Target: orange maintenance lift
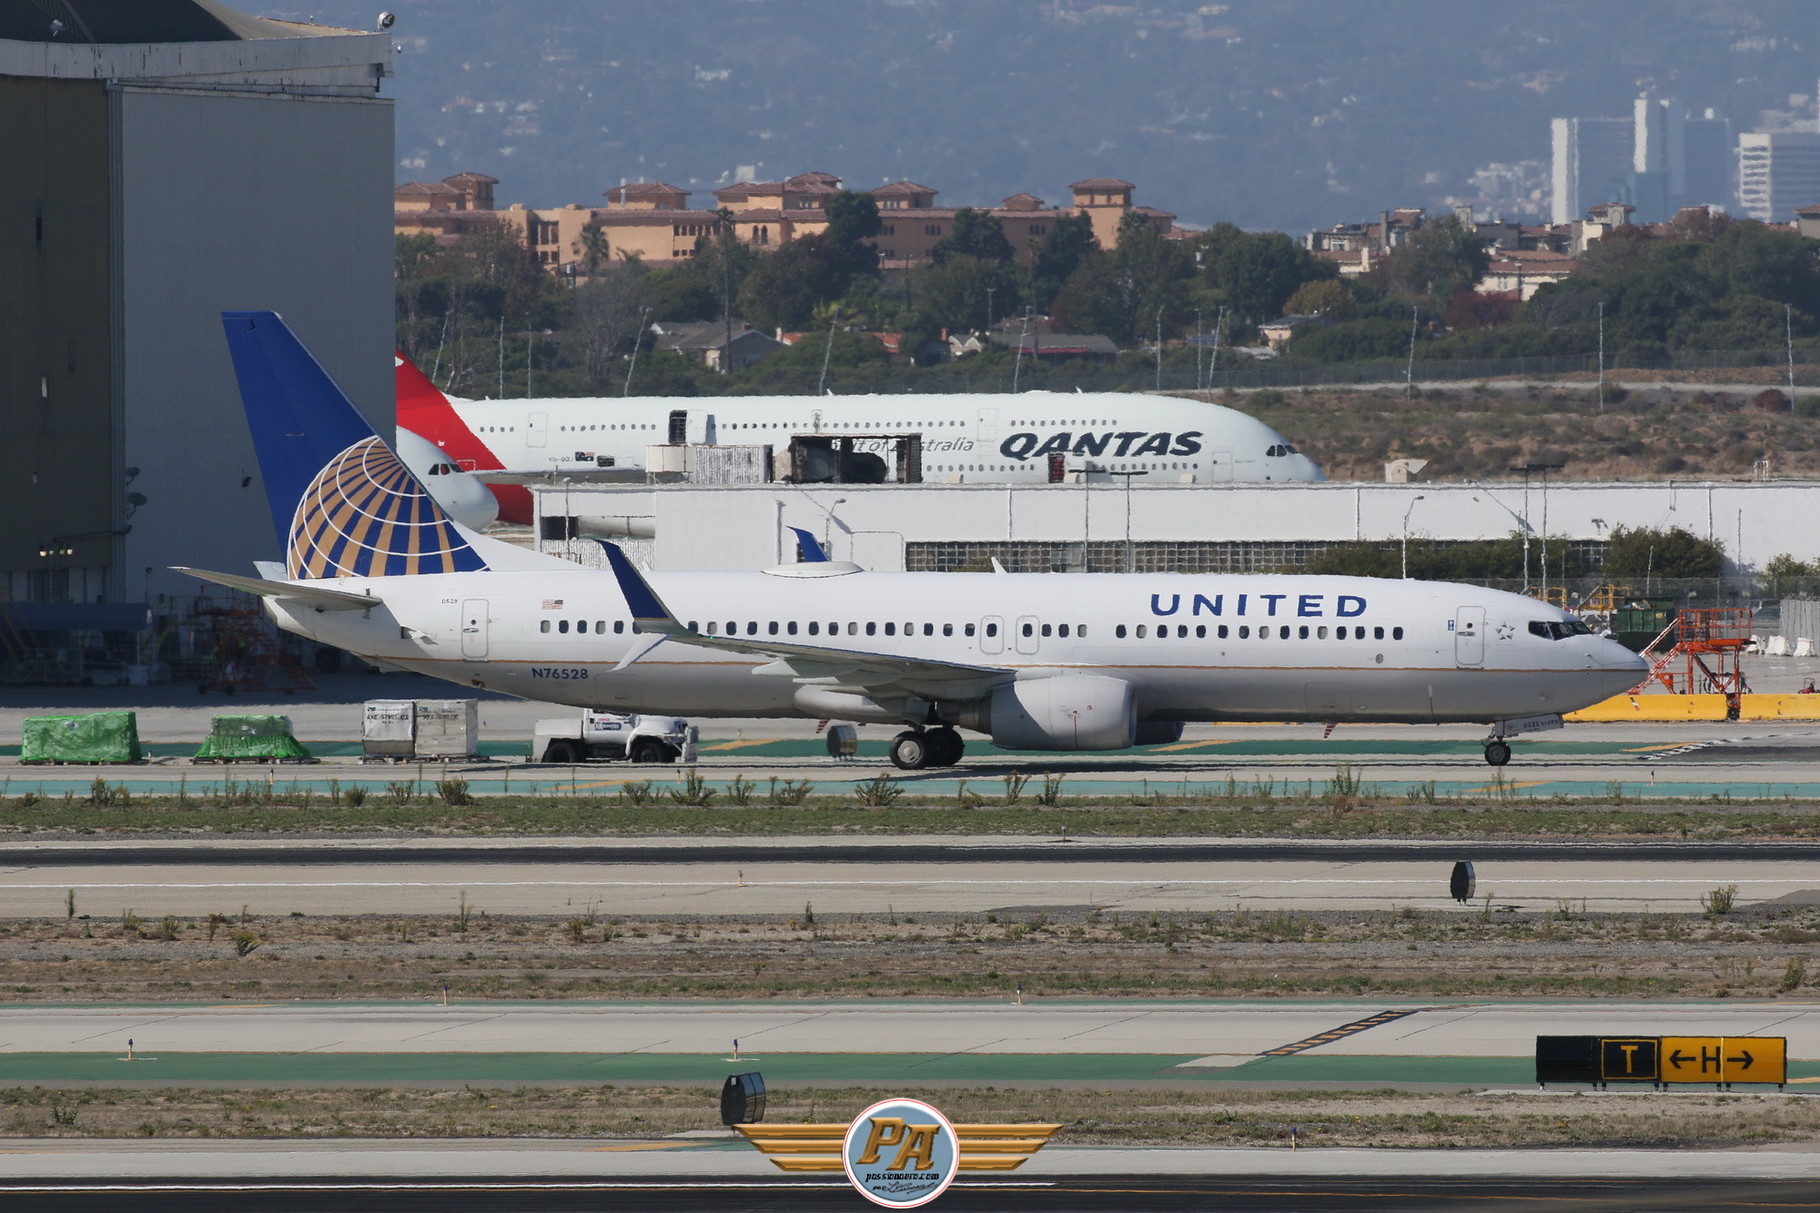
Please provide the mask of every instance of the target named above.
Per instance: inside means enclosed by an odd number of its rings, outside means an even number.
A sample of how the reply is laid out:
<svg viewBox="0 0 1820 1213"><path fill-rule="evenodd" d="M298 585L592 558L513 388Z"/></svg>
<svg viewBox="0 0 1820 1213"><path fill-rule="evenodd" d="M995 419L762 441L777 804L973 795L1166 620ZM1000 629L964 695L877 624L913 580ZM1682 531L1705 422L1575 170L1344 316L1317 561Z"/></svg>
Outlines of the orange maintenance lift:
<svg viewBox="0 0 1820 1213"><path fill-rule="evenodd" d="M1649 673L1633 693L1640 693L1656 682L1672 694L1721 694L1726 697L1730 718L1737 719L1741 696L1749 691L1741 666L1740 655L1751 644L1754 613L1751 608L1685 608L1640 654L1652 663Z"/></svg>

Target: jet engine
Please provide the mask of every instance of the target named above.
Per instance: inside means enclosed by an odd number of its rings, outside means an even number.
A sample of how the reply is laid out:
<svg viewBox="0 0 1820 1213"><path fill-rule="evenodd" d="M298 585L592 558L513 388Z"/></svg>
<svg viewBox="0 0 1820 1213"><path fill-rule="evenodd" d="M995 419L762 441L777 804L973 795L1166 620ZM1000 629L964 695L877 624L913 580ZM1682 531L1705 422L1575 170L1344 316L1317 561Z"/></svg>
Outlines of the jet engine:
<svg viewBox="0 0 1820 1213"><path fill-rule="evenodd" d="M937 706L941 718L958 726L989 734L997 746L1013 749L1062 751L1123 749L1132 746L1138 731L1131 684L1119 679L1087 675L1063 675L1019 681L996 688L988 698L964 703L943 703Z"/></svg>

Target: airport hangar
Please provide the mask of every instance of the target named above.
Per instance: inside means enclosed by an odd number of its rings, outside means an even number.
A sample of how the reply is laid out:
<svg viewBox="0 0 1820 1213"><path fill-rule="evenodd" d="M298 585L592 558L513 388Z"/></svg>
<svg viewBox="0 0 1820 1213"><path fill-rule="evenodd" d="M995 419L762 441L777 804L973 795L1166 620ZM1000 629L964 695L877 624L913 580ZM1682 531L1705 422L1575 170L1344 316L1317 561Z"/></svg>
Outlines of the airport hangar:
<svg viewBox="0 0 1820 1213"><path fill-rule="evenodd" d="M128 4L95 0L0 0L0 160L9 170L9 188L0 194L0 518L0 602L28 603L39 626L113 627L123 605L194 592L194 583L166 569L175 564L243 570L276 554L274 537L220 322L223 309L270 308L285 314L382 433L392 428L393 103L377 94L393 57L390 35L246 17L213 0Z"/></svg>
<svg viewBox="0 0 1820 1213"><path fill-rule="evenodd" d="M1247 572L1293 569L1335 543L1494 540L1527 531L1532 543L1532 582L1540 585L1545 532L1551 567L1558 568L1563 540L1597 566L1613 528L1680 528L1724 546L1727 579L1751 575L1780 553L1820 560L1820 530L1801 522L1820 515L1820 481L1549 482L1419 483L1147 484L1136 478L1096 477L1092 481L1041 485L922 484L534 485L540 548L589 564L599 563L599 547L585 536L621 539L635 558L660 571L755 568L795 560L794 526L813 533L832 557L878 571L985 570L995 558L1009 571Z"/></svg>

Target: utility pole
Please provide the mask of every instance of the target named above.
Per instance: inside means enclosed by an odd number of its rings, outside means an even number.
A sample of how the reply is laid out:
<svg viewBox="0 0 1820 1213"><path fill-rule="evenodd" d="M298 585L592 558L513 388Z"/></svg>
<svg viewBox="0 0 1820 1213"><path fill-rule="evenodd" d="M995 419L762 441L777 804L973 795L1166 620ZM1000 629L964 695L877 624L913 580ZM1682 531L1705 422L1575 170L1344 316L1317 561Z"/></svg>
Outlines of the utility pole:
<svg viewBox="0 0 1820 1213"><path fill-rule="evenodd" d="M1605 412L1605 365L1603 332L1604 310L1604 302L1600 301L1598 305L1598 404L1600 413Z"/></svg>
<svg viewBox="0 0 1820 1213"><path fill-rule="evenodd" d="M1548 559L1546 497L1547 475L1550 471L1561 470L1564 465L1554 464L1526 463L1525 465L1511 466L1508 470L1524 475L1524 504L1523 519L1525 523L1525 581L1528 581L1528 531L1529 505L1529 478L1532 473L1540 473L1542 477L1543 495L1543 515L1541 537L1541 551L1542 573L1541 581L1542 597L1546 602L1548 583Z"/></svg>
<svg viewBox="0 0 1820 1213"><path fill-rule="evenodd" d="M1413 363L1417 333L1417 327L1419 312L1418 308L1412 307L1412 319L1407 362L1406 367L1406 399L1413 399Z"/></svg>

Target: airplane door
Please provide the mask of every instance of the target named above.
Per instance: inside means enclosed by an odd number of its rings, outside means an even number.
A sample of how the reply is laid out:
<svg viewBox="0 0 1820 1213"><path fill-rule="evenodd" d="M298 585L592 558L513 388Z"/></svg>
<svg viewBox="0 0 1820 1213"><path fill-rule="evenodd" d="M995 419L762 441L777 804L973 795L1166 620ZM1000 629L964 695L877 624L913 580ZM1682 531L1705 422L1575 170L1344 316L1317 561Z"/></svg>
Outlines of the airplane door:
<svg viewBox="0 0 1820 1213"><path fill-rule="evenodd" d="M1033 654L1037 652L1040 642L1038 620L1033 616L1023 616L1018 619L1015 637L1015 648L1021 654Z"/></svg>
<svg viewBox="0 0 1820 1213"><path fill-rule="evenodd" d="M1003 618L995 616L982 618L980 626L979 649L984 654L998 654L1004 651Z"/></svg>
<svg viewBox="0 0 1820 1213"><path fill-rule="evenodd" d="M998 410L994 408L983 408L978 410L978 440L982 447L998 443Z"/></svg>
<svg viewBox="0 0 1820 1213"><path fill-rule="evenodd" d="M1231 450L1213 450L1205 453L1207 465L1207 481L1213 483L1230 483L1233 479L1233 456Z"/></svg>
<svg viewBox="0 0 1820 1213"><path fill-rule="evenodd" d="M480 659L488 656L488 601L484 599L463 600L461 611L461 646L463 658Z"/></svg>
<svg viewBox="0 0 1820 1213"><path fill-rule="evenodd" d="M548 418L547 413L530 413L527 420L526 443L528 447L542 448L546 446L548 430Z"/></svg>
<svg viewBox="0 0 1820 1213"><path fill-rule="evenodd" d="M1477 668L1483 666L1484 654L1484 642L1485 608L1476 606L1458 607L1454 624L1456 651L1456 664L1463 668Z"/></svg>

